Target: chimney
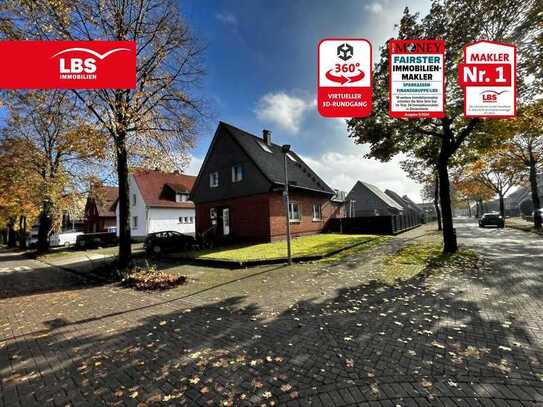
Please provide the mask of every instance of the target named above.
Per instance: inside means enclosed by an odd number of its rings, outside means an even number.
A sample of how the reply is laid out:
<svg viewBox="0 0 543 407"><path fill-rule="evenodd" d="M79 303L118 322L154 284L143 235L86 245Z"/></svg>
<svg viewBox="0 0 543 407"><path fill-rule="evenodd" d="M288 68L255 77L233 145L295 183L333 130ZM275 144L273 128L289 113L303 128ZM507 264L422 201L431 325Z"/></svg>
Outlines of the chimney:
<svg viewBox="0 0 543 407"><path fill-rule="evenodd" d="M265 144L269 146L271 146L272 142L271 140L272 136L272 132L269 130L264 129L262 132L262 138Z"/></svg>

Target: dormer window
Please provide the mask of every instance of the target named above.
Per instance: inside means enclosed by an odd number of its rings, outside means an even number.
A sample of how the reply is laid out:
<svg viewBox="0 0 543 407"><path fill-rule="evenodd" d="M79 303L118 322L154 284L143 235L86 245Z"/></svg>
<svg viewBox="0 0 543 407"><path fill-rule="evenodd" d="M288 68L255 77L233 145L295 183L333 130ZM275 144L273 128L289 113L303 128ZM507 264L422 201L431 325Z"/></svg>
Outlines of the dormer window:
<svg viewBox="0 0 543 407"><path fill-rule="evenodd" d="M176 193L176 202L187 202L188 200L188 194L182 193Z"/></svg>

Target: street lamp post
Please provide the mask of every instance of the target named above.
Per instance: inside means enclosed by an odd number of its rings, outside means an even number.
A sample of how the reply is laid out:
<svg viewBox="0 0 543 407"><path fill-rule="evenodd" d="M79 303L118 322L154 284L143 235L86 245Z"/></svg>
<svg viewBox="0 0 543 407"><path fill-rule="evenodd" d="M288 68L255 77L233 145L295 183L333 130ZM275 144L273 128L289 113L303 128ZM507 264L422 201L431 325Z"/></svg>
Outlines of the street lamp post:
<svg viewBox="0 0 543 407"><path fill-rule="evenodd" d="M292 265L291 242L290 226L289 213L289 194L288 183L287 154L290 149L290 145L283 145L282 150L284 157L284 173L285 181L283 195L284 195L286 223L287 239L288 265Z"/></svg>

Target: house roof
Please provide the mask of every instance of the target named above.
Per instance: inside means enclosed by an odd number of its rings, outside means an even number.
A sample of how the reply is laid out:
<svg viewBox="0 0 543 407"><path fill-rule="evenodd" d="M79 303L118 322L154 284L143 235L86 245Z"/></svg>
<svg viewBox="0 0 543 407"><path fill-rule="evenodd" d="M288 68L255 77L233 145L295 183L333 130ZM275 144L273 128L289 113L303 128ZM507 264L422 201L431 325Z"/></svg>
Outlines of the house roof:
<svg viewBox="0 0 543 407"><path fill-rule="evenodd" d="M273 184L284 186L284 157L281 146L272 143L269 145L265 144L261 138L226 123L220 122L219 126L226 130L238 143L248 156L260 170L267 179ZM297 155L294 151L290 150L287 164L289 183L289 187L309 190L334 195L334 191ZM269 151L264 151L263 144Z"/></svg>
<svg viewBox="0 0 543 407"><path fill-rule="evenodd" d="M517 190L516 190L510 194L507 198L508 199L514 202L520 203L521 201L525 199L525 198L530 192L529 188L520 186Z"/></svg>
<svg viewBox="0 0 543 407"><path fill-rule="evenodd" d="M389 207L394 208L398 210L403 210L404 208L398 203L382 191L377 187L371 184L360 181L358 181L353 188L353 190L359 185L365 188L375 195L378 198Z"/></svg>
<svg viewBox="0 0 543 407"><path fill-rule="evenodd" d="M92 197L94 200L99 217L115 217L115 204L118 198L118 187L106 186L96 186L92 192Z"/></svg>
<svg viewBox="0 0 543 407"><path fill-rule="evenodd" d="M133 173L134 178L146 205L154 207L175 208L194 208L194 203L190 201L184 202L178 202L167 199L162 194L165 185L171 188L176 192L190 193L196 178L195 176L177 173L170 173L154 170L136 169Z"/></svg>
<svg viewBox="0 0 543 407"><path fill-rule="evenodd" d="M400 195L393 191L386 188L385 193L386 194L390 197L396 202L404 209L411 209L410 206Z"/></svg>
<svg viewBox="0 0 543 407"><path fill-rule="evenodd" d="M401 198L409 204L412 208L413 209L419 212L423 212L423 210L413 201L406 195L405 195Z"/></svg>

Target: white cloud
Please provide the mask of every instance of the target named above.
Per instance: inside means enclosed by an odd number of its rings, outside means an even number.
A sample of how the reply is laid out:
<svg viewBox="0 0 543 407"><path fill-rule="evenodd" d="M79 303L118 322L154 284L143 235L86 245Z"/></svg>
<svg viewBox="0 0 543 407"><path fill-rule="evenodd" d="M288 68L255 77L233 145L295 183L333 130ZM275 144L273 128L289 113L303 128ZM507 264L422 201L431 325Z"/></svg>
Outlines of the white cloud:
<svg viewBox="0 0 543 407"><path fill-rule="evenodd" d="M225 11L223 12L219 12L215 14L216 19L227 25L234 26L234 27L238 25L238 21L236 16L229 12Z"/></svg>
<svg viewBox="0 0 543 407"><path fill-rule="evenodd" d="M418 183L408 178L399 165L400 157L394 159L385 163L375 160L362 158L361 155L353 154L344 154L336 152L327 152L318 157L302 157L306 162L331 188L343 190L349 192L350 190L358 180L373 184L383 190L390 189L396 192L402 196L406 194L413 200L417 202L421 201L420 193L421 187Z"/></svg>
<svg viewBox="0 0 543 407"><path fill-rule="evenodd" d="M308 101L298 97L289 95L284 92L272 92L266 94L259 99L255 111L257 118L280 128L288 133L295 134L299 132L305 113L314 107L316 102L315 100Z"/></svg>
<svg viewBox="0 0 543 407"><path fill-rule="evenodd" d="M380 14L383 10L383 5L377 2L375 2L365 6L365 9L375 14Z"/></svg>

